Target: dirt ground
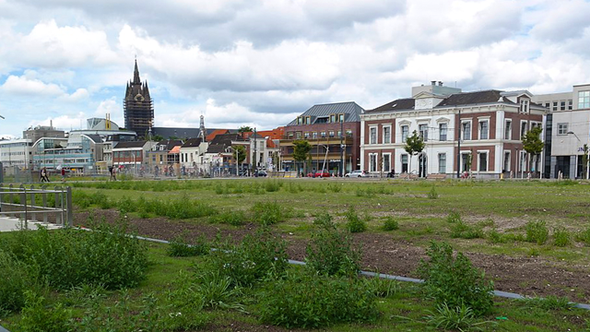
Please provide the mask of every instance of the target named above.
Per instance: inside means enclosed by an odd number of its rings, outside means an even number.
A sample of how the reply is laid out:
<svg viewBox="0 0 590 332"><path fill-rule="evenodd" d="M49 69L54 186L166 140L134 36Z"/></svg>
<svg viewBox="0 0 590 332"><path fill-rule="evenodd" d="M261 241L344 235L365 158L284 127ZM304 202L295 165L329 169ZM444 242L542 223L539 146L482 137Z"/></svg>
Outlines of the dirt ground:
<svg viewBox="0 0 590 332"><path fill-rule="evenodd" d="M590 265L574 265L562 263L540 257L516 257L478 253L466 253L474 265L482 269L495 283L495 289L530 296L567 296L571 301L590 304ZM354 241L361 245L363 255L362 266L364 270L371 270L389 274L410 277L417 277L415 271L421 259L426 258L425 249L410 242L394 240L386 234L364 233L353 234ZM130 222L139 235L160 239L171 240L184 233L193 238L202 235L211 240L219 233L225 238L230 237L237 241L256 229L256 225L252 224L239 227L209 224L193 224L177 221L170 221L164 218L143 219L131 217ZM288 233L280 234L287 241L289 258L304 261L306 241L299 239ZM115 220L120 215L116 210L97 210L92 212L98 219L103 217L107 220ZM75 225L84 226L90 212L78 211L75 215Z"/></svg>

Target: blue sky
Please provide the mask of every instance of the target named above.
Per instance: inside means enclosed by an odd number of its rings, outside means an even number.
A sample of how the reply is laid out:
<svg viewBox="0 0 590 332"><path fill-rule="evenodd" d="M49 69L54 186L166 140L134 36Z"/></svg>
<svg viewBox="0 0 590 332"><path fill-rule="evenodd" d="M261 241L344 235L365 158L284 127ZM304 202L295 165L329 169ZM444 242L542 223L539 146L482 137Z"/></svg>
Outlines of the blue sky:
<svg viewBox="0 0 590 332"><path fill-rule="evenodd" d="M85 126L85 119L110 113L113 120L123 126L122 101L126 82L132 78L134 58L138 59L141 77L148 80L155 105L156 126L198 126L200 115L204 113L207 127L237 127L248 124L266 130L284 124L314 104L353 100L366 109L371 109L396 98L409 96L411 86L440 80L468 91L480 89L527 89L534 93L569 91L572 84L590 83L590 2L581 0L485 0L439 1L413 0L352 1L263 0L257 1L233 0L205 1L200 0L144 1L0 0L0 112L6 119L0 121L0 137L19 137L27 127L52 122L55 126L68 130Z"/></svg>

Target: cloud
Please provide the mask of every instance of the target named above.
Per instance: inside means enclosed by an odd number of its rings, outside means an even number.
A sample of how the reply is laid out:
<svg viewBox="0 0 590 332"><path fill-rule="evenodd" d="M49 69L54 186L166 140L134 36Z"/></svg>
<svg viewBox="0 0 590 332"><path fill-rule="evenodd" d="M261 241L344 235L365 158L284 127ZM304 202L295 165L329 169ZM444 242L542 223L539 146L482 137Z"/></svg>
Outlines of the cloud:
<svg viewBox="0 0 590 332"><path fill-rule="evenodd" d="M47 98L55 97L65 102L77 102L88 98L89 94L87 90L81 87L71 94L68 94L65 88L52 83L47 84L40 80L23 76L17 76L11 75L6 80L3 85L0 86L0 94L13 98L18 97Z"/></svg>
<svg viewBox="0 0 590 332"><path fill-rule="evenodd" d="M63 115L56 117L49 117L43 120L36 120L29 122L29 126L48 126L51 124L56 128L69 131L71 129L85 129L86 122L87 116L84 112L80 112L76 114Z"/></svg>

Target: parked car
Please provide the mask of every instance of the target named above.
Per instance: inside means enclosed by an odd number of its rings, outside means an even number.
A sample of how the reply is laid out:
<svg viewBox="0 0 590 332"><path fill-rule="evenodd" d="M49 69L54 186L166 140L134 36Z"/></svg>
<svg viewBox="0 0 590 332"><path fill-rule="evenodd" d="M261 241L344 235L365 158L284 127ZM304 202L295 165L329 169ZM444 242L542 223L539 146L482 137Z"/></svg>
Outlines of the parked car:
<svg viewBox="0 0 590 332"><path fill-rule="evenodd" d="M307 174L307 177L320 178L330 177L332 176L329 172L325 171L324 172L318 171L316 172L311 172Z"/></svg>
<svg viewBox="0 0 590 332"><path fill-rule="evenodd" d="M267 176L267 172L263 170L259 170L254 173L255 178L256 177L265 177Z"/></svg>
<svg viewBox="0 0 590 332"><path fill-rule="evenodd" d="M365 177L366 175L365 171L363 170L355 170L353 171L345 174L345 177Z"/></svg>

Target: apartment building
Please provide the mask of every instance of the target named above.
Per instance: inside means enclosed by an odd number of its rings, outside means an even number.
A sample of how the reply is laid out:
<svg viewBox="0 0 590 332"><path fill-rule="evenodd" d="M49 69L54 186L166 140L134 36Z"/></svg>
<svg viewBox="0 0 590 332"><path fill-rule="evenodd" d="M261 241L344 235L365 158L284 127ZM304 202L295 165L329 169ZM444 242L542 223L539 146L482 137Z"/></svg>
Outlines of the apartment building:
<svg viewBox="0 0 590 332"><path fill-rule="evenodd" d="M484 90L486 91L463 92L459 89L446 87L440 82L433 81L430 86L413 87L411 98L398 99L371 110L367 110L361 117L361 161L362 169L376 177L393 170L397 173L410 173L420 177L426 177L432 174L446 176L467 173L479 178L524 177L530 172L538 172L540 163L533 165L534 161L523 149L521 139L532 128L543 125L543 117L546 112L545 108L532 102L532 94L526 90L516 91ZM409 155L404 149L407 139L415 130L425 142L425 149L416 155Z"/></svg>

